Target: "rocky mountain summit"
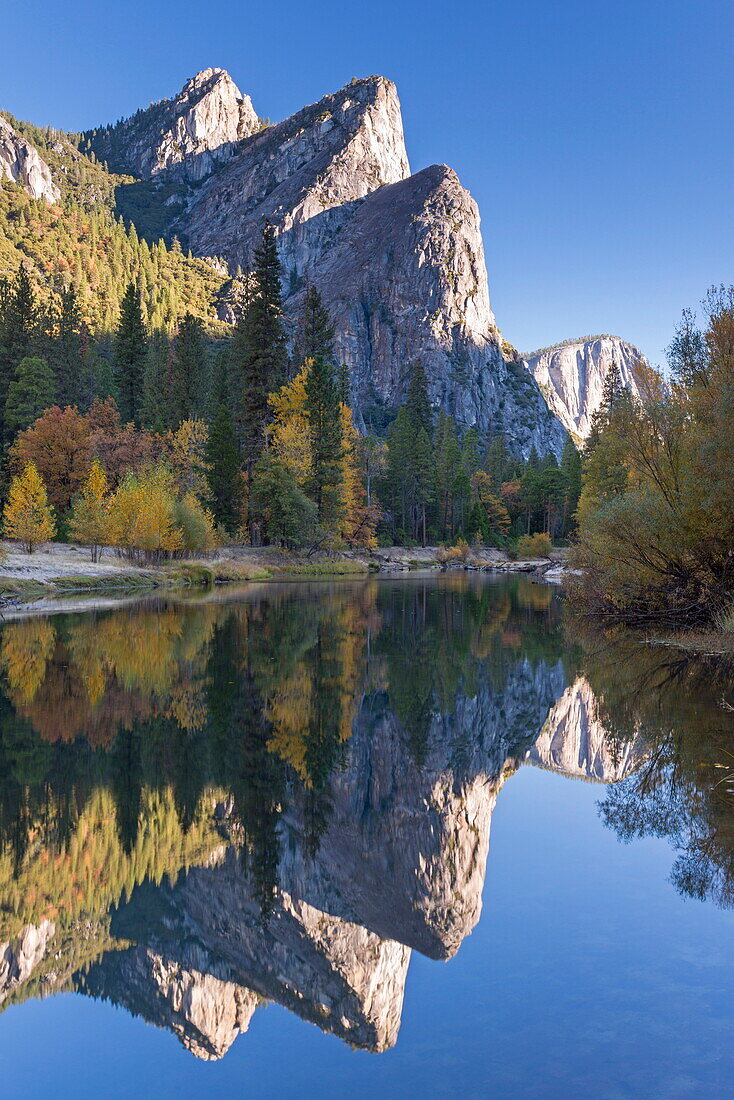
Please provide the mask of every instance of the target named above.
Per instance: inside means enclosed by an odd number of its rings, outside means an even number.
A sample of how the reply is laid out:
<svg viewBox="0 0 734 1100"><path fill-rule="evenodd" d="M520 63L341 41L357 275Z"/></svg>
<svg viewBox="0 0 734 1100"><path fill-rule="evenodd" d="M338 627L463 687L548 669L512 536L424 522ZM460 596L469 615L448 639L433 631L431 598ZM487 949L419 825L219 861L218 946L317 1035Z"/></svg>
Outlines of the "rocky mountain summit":
<svg viewBox="0 0 734 1100"><path fill-rule="evenodd" d="M453 414L462 425L504 432L517 454L561 452L567 434L547 407L537 386L502 339L491 310L478 209L451 169L437 165L411 176L406 150L396 86L380 75L356 81L275 125L263 127L250 103L223 70L208 69L194 77L175 98L159 102L125 122L84 135L97 156L116 171L156 183L159 201L169 209L168 235L177 235L196 255L223 259L231 271L248 270L266 218L276 227L284 278L286 317L294 323L307 281L317 285L333 315L338 355L351 369L357 417L369 424L403 398L412 361L424 360L433 405ZM222 319L233 320L229 299L219 308Z"/></svg>
<svg viewBox="0 0 734 1100"><path fill-rule="evenodd" d="M32 198L55 202L60 199L60 190L53 181L50 167L41 157L33 145L16 131L6 118L0 115L0 176L20 184Z"/></svg>
<svg viewBox="0 0 734 1100"><path fill-rule="evenodd" d="M406 150L400 104L394 83L379 75L356 80L274 125L265 123L225 69L206 68L187 81L178 95L160 101L115 124L84 133L77 148L61 149L65 156L94 155L93 173L102 173L119 213L149 240L175 236L198 257L207 258L223 281L215 306L220 321L234 322L241 297L236 272L249 270L266 219L276 228L283 277L286 320L293 333L307 283L318 287L336 326L336 353L350 370L357 425L381 430L405 395L411 364L424 362L432 405L455 416L461 427L476 426L482 435L502 431L512 452L526 458L531 450L560 457L569 432L578 442L586 438L612 362L618 367L624 384L635 389L634 368L641 352L616 337L592 337L541 350L522 360L502 337L491 307L478 207L450 167L435 164L412 175ZM31 142L0 117L0 174L20 183L32 197L56 202L67 185L52 155L48 164Z"/></svg>
<svg viewBox="0 0 734 1100"><path fill-rule="evenodd" d="M158 102L113 126L100 128L82 135L99 160L107 162L111 170L128 174L141 179L148 179L166 170L170 176L194 182L202 179L233 152L233 144L257 131L261 125L248 96L242 94L228 73L224 69L208 68L187 81L176 97Z"/></svg>
<svg viewBox="0 0 734 1100"><path fill-rule="evenodd" d="M573 437L582 441L588 436L594 414L601 405L605 381L612 369L616 369L623 386L635 395L638 391L635 368L646 360L640 350L616 336L600 335L567 342L534 352L522 361L539 386L550 408Z"/></svg>

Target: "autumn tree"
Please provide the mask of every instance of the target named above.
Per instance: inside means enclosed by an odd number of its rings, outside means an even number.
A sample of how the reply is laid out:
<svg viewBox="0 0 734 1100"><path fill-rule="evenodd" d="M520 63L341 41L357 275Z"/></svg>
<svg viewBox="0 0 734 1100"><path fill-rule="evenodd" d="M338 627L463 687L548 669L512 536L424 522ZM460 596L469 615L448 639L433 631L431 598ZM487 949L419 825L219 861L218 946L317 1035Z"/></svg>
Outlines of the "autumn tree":
<svg viewBox="0 0 734 1100"><path fill-rule="evenodd" d="M490 545L502 545L509 535L511 528L510 516L505 506L495 493L490 475L485 470L476 470L471 477L471 485L474 503L467 525L469 536L481 535L482 541Z"/></svg>
<svg viewBox="0 0 734 1100"><path fill-rule="evenodd" d="M111 543L123 549L131 560L156 562L183 548L183 536L176 522L177 495L172 475L168 469L158 465L127 475L112 495L109 505Z"/></svg>
<svg viewBox="0 0 734 1100"><path fill-rule="evenodd" d="M6 539L20 542L29 554L39 545L51 540L56 532L56 527L52 507L49 506L46 488L37 468L33 463L28 463L22 474L12 479L8 497L3 512L3 534Z"/></svg>
<svg viewBox="0 0 734 1100"><path fill-rule="evenodd" d="M90 547L92 562L98 562L101 549L108 542L110 531L110 522L108 492L108 478L96 458L92 463L87 479L80 494L74 498L70 519L69 528L72 539Z"/></svg>
<svg viewBox="0 0 734 1100"><path fill-rule="evenodd" d="M207 459L209 436L206 424L200 420L185 420L175 432L169 434L167 438L168 452L168 463L178 490L181 495L192 493L200 500L208 497L209 485L208 477L209 471L209 464Z"/></svg>
<svg viewBox="0 0 734 1100"><path fill-rule="evenodd" d="M90 426L88 420L73 407L62 409L54 405L33 424L17 436L9 452L8 460L11 473L20 474L30 463L36 468L46 486L51 504L59 514L67 509L73 496L80 491L88 474L92 455Z"/></svg>
<svg viewBox="0 0 734 1100"><path fill-rule="evenodd" d="M675 381L671 386L651 367L641 363L637 369L638 396L619 395L609 407L592 446L584 455L583 486L578 509L578 547L576 560L582 570L576 585L585 604L604 614L634 622L667 622L675 625L710 621L720 612L724 615L734 600L734 494L731 471L734 460L734 288L716 288L704 301L705 328L695 332L691 317L684 317L683 330L673 348L671 366Z"/></svg>

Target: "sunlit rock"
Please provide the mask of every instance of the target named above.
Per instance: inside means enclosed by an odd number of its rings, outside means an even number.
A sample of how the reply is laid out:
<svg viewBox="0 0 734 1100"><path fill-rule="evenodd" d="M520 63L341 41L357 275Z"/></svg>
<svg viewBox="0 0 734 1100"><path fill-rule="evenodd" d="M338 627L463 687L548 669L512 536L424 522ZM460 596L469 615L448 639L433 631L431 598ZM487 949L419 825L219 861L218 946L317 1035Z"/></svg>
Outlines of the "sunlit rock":
<svg viewBox="0 0 734 1100"><path fill-rule="evenodd" d="M33 146L15 130L5 118L0 115L0 176L8 179L21 185L29 196L34 199L44 199L52 204L60 199L60 190L53 181L50 168Z"/></svg>

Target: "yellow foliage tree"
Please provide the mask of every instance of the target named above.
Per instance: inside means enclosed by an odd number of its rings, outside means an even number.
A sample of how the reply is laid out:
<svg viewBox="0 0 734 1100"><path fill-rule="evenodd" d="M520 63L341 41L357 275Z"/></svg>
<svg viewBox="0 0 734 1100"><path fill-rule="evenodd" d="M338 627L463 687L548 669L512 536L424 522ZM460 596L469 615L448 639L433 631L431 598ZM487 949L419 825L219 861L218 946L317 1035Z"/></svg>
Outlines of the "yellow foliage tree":
<svg viewBox="0 0 734 1100"><path fill-rule="evenodd" d="M292 473L300 488L307 489L313 472L312 434L306 410L307 402L306 386L310 364L308 359L294 379L268 398L274 416L270 430L270 446L275 455ZM367 504L360 454L360 436L353 424L352 411L347 404L341 402L340 413L342 433L341 487L343 522L339 534L349 545L374 546L378 509Z"/></svg>
<svg viewBox="0 0 734 1100"><path fill-rule="evenodd" d="M183 548L183 539L181 531L176 523L176 509L177 499L173 476L165 466L149 468L126 477L115 492L110 501L110 534L113 544L124 550L129 558L157 561Z"/></svg>
<svg viewBox="0 0 734 1100"><path fill-rule="evenodd" d="M340 410L342 433L342 473L341 484L344 507L344 524L342 534L347 544L365 547L376 547L375 530L379 511L373 506L367 504L366 494L360 455L360 436L353 423L352 409L342 401Z"/></svg>
<svg viewBox="0 0 734 1100"><path fill-rule="evenodd" d="M110 532L110 521L107 476L98 461L94 460L81 494L74 500L70 520L70 534L73 539L90 547L93 562L98 562L102 546L107 544Z"/></svg>
<svg viewBox="0 0 734 1100"><path fill-rule="evenodd" d="M300 488L305 488L311 475L313 460L311 430L306 412L306 381L308 376L309 366L308 361L300 370L293 380L269 396L269 402L274 415L270 431L270 445L277 458L291 470Z"/></svg>
<svg viewBox="0 0 734 1100"><path fill-rule="evenodd" d="M199 500L207 498L209 491L207 474L211 468L206 456L209 438L207 425L201 420L190 419L183 422L175 433L169 433L168 440L170 448L169 465L180 494L193 493Z"/></svg>
<svg viewBox="0 0 734 1100"><path fill-rule="evenodd" d="M20 542L28 553L32 553L37 546L50 540L57 533L53 510L48 503L46 487L34 463L28 463L22 474L12 479L7 502L3 512L3 533L7 539Z"/></svg>

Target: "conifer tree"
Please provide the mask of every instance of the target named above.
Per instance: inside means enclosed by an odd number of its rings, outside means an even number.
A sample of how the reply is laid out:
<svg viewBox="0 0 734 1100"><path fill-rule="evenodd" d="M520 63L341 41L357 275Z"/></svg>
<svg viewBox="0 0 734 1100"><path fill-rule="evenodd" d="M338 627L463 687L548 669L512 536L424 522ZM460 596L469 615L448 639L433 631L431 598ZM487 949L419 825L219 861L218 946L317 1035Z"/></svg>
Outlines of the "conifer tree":
<svg viewBox="0 0 734 1100"><path fill-rule="evenodd" d="M452 416L441 412L436 429L436 454L435 465L439 531L441 539L450 539L454 532L454 485L461 461L461 450L459 444L456 423Z"/></svg>
<svg viewBox="0 0 734 1100"><path fill-rule="evenodd" d="M158 432L174 426L173 405L169 375L170 342L165 332L157 331L150 336L144 371L142 398L140 412L140 421L142 426Z"/></svg>
<svg viewBox="0 0 734 1100"><path fill-rule="evenodd" d="M434 459L432 443L425 428L421 427L416 431L406 405L399 409L396 419L388 432L387 455L387 467L385 479L385 499L392 511L401 538L425 543L427 536L427 519L428 509L433 499L434 483Z"/></svg>
<svg viewBox="0 0 734 1100"><path fill-rule="evenodd" d="M34 463L30 463L25 468L22 474L12 479L7 502L3 511L3 533L5 538L20 542L28 553L32 553L37 546L50 540L57 532L52 508L49 506L46 487Z"/></svg>
<svg viewBox="0 0 734 1100"><path fill-rule="evenodd" d="M491 436L484 462L484 467L490 478L493 489L497 493L503 483L509 479L511 473L509 457L506 448L504 436L500 433Z"/></svg>
<svg viewBox="0 0 734 1100"><path fill-rule="evenodd" d="M14 285L6 294L4 304L0 316L0 422L4 417L4 413L9 387L17 367L21 360L29 354L36 329L38 311L33 288L26 268L22 264L18 271ZM5 433L3 422L3 438Z"/></svg>
<svg viewBox="0 0 734 1100"><path fill-rule="evenodd" d="M187 311L181 322L174 343L171 365L171 399L174 425L195 417L204 409L204 383L206 354L203 329L200 320Z"/></svg>
<svg viewBox="0 0 734 1100"><path fill-rule="evenodd" d="M310 366L306 380L306 412L312 436L312 457L311 486L313 498L317 506L319 521L326 530L335 532L339 527L344 509L340 489L343 450L340 395L336 370L322 355L318 355Z"/></svg>
<svg viewBox="0 0 734 1100"><path fill-rule="evenodd" d="M43 412L54 404L56 389L56 383L53 370L44 359L37 357L26 357L18 364L8 390L4 419L6 438L6 444L10 444L14 435L31 425Z"/></svg>
<svg viewBox="0 0 734 1100"><path fill-rule="evenodd" d="M84 368L85 336L83 323L77 295L73 288L69 288L61 295L61 305L58 323L58 337L54 344L53 354L51 360L56 379L56 398L62 406L79 403L82 393Z"/></svg>
<svg viewBox="0 0 734 1100"><path fill-rule="evenodd" d="M306 289L295 349L296 367L300 366L307 360L315 360L319 355L331 363L334 359L334 331L328 314L319 291L310 283Z"/></svg>
<svg viewBox="0 0 734 1100"><path fill-rule="evenodd" d="M237 527L238 509L239 453L230 411L223 402L218 408L210 429L207 453L207 461L210 468L207 475L210 489L209 497L215 521L223 526L228 532L233 533Z"/></svg>
<svg viewBox="0 0 734 1100"><path fill-rule="evenodd" d="M406 400L406 405L411 424L417 433L422 428L431 439L433 433L433 414L428 394L427 381L424 367L420 360L416 360L411 367L410 380Z"/></svg>
<svg viewBox="0 0 734 1100"><path fill-rule="evenodd" d="M237 422L245 459L245 470L248 477L263 447L265 430L269 418L268 395L285 381L287 362L286 339L282 320L281 282L279 261L274 228L266 222L261 244L255 253L254 290L236 330L231 351L232 365L239 377L241 400Z"/></svg>
<svg viewBox="0 0 734 1100"><path fill-rule="evenodd" d="M114 351L115 372L119 395L120 414L123 422L132 422L139 426L142 408L144 371L147 351L147 335L142 316L140 298L135 283L129 282L121 306L120 318L115 338Z"/></svg>
<svg viewBox="0 0 734 1100"><path fill-rule="evenodd" d="M575 514L578 506L582 485L582 457L572 440L568 438L565 444L560 467L564 489L563 511L562 518L563 532L565 536L575 526Z"/></svg>

